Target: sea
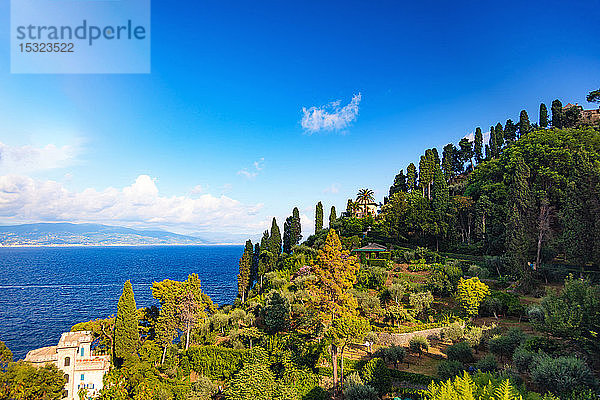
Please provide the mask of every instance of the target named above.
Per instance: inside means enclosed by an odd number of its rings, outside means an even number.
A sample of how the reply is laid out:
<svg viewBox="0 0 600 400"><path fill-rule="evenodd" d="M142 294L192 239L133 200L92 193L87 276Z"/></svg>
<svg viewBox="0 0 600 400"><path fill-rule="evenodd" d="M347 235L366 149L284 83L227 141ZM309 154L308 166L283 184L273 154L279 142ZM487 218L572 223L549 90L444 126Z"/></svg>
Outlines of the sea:
<svg viewBox="0 0 600 400"><path fill-rule="evenodd" d="M237 293L238 262L243 252L243 246L154 246L82 247L0 247L0 338L13 352L15 360L23 359L28 351L40 347L56 345L62 333L68 331L76 323L110 316L116 314L118 300L126 279L131 281L138 308L157 304L151 292L153 282L168 279L182 281L191 273L197 273L201 280L202 289L219 305L232 303Z"/></svg>

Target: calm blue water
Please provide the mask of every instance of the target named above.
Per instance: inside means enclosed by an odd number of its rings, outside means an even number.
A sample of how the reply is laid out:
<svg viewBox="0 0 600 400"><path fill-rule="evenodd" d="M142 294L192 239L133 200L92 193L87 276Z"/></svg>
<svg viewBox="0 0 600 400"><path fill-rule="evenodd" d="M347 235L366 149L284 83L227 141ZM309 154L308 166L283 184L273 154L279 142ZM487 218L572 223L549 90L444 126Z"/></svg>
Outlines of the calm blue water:
<svg viewBox="0 0 600 400"><path fill-rule="evenodd" d="M143 246L134 247L0 248L0 340L5 342L15 355L15 359L23 358L29 350L44 346L55 345L63 332L67 331L76 323L114 314L124 281L131 279L138 308L155 304L151 294L152 282L165 279L185 280L190 273L197 273L201 280L203 289L217 304L232 303L237 293L236 277L239 259L243 251L243 246Z"/></svg>

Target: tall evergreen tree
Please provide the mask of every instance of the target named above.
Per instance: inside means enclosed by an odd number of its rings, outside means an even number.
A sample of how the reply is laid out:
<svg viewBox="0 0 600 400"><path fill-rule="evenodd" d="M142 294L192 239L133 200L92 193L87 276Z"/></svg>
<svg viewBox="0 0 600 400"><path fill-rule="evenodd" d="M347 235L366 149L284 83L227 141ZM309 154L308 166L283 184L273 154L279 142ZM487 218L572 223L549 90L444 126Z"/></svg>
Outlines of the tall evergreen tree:
<svg viewBox="0 0 600 400"><path fill-rule="evenodd" d="M486 144L485 147L485 159L488 160L492 159L491 149L490 148L489 144Z"/></svg>
<svg viewBox="0 0 600 400"><path fill-rule="evenodd" d="M131 282L128 279L124 284L122 295L120 296L117 307L117 313L115 321L114 334L114 352L116 364L121 366L124 361L134 357L139 343L139 337L138 324L139 320Z"/></svg>
<svg viewBox="0 0 600 400"><path fill-rule="evenodd" d="M352 199L348 199L347 202L346 211L346 215L349 217L353 216L354 208L354 203Z"/></svg>
<svg viewBox="0 0 600 400"><path fill-rule="evenodd" d="M330 229L324 244L323 249L318 252L317 260L313 268L315 279L307 283L310 294L311 304L325 330L328 331L336 320L343 317L357 315L357 302L350 290L356 282L359 263L357 259L343 250L340 239L334 229ZM332 342L331 351L333 370L334 387L337 385L337 362L340 349Z"/></svg>
<svg viewBox="0 0 600 400"><path fill-rule="evenodd" d="M406 192L407 190L407 178L404 174L404 170L401 170L395 177L393 185L392 185L389 190L389 194L390 198L393 194L400 192Z"/></svg>
<svg viewBox="0 0 600 400"><path fill-rule="evenodd" d="M332 228L335 223L337 219L336 211L335 206L332 206L330 210L329 221L329 228Z"/></svg>
<svg viewBox="0 0 600 400"><path fill-rule="evenodd" d="M554 99L551 106L552 120L552 127L562 129L564 126L564 114L562 104L559 99Z"/></svg>
<svg viewBox="0 0 600 400"><path fill-rule="evenodd" d="M543 103L540 104L539 119L539 126L542 128L546 128L548 125L548 111L546 105Z"/></svg>
<svg viewBox="0 0 600 400"><path fill-rule="evenodd" d="M323 206L321 202L319 201L316 206L315 215L315 234L319 232L323 229Z"/></svg>
<svg viewBox="0 0 600 400"><path fill-rule="evenodd" d="M440 159L439 154L437 148L432 148L431 150L431 154L433 165L440 165Z"/></svg>
<svg viewBox="0 0 600 400"><path fill-rule="evenodd" d="M444 173L444 175L447 181L450 181L454 174L454 144L450 143L443 147L442 158L442 165L441 167Z"/></svg>
<svg viewBox="0 0 600 400"><path fill-rule="evenodd" d="M581 112L579 108L580 107L572 106L574 107L570 107L563 113L564 128L572 128L577 126L581 118Z"/></svg>
<svg viewBox="0 0 600 400"><path fill-rule="evenodd" d="M292 247L295 245L299 244L302 238L301 230L301 223L299 209L295 206L292 213Z"/></svg>
<svg viewBox="0 0 600 400"><path fill-rule="evenodd" d="M516 140L516 127L512 119L507 119L504 129L504 137L507 142L511 142Z"/></svg>
<svg viewBox="0 0 600 400"><path fill-rule="evenodd" d="M265 230L261 239L260 246L258 270L258 276L257 280L260 280L261 288L264 275L269 272L273 264L274 256L270 250L270 237L268 229L266 232Z"/></svg>
<svg viewBox="0 0 600 400"><path fill-rule="evenodd" d="M247 240L243 254L239 262L239 272L237 276L238 288L238 296L241 300L244 304L248 291L250 290L251 282L251 272L253 257L254 248L251 241Z"/></svg>
<svg viewBox="0 0 600 400"><path fill-rule="evenodd" d="M561 237L567 258L571 262L582 267L590 262L600 266L600 167L585 156L576 153L575 158L576 168L565 192L565 205L560 214L563 230Z"/></svg>
<svg viewBox="0 0 600 400"><path fill-rule="evenodd" d="M499 150L497 146L498 143L497 140L495 132L495 127L491 125L490 130L489 146L491 158L497 158L499 154Z"/></svg>
<svg viewBox="0 0 600 400"><path fill-rule="evenodd" d="M289 254L291 253L292 243L292 232L293 218L294 217L291 216L287 217L284 223L283 244L283 253Z"/></svg>
<svg viewBox="0 0 600 400"><path fill-rule="evenodd" d="M475 159L478 164L482 161L484 157L483 152L483 136L482 131L480 127L477 127L475 131L474 140L474 151Z"/></svg>
<svg viewBox="0 0 600 400"><path fill-rule="evenodd" d="M269 240L269 250L273 255L275 263L282 251L282 239L281 235L280 230L277 224L276 218L274 216L272 223Z"/></svg>
<svg viewBox="0 0 600 400"><path fill-rule="evenodd" d="M502 124L498 122L494 129L496 141L496 145L498 149L499 153L502 148L503 148L504 144L504 133L503 129Z"/></svg>
<svg viewBox="0 0 600 400"><path fill-rule="evenodd" d="M414 163L410 163L407 168L407 189L412 192L417 186L417 172L416 167Z"/></svg>
<svg viewBox="0 0 600 400"><path fill-rule="evenodd" d="M472 170L474 167L473 159L474 155L473 147L473 143L466 138L462 138L459 143L460 153L460 157L463 164L466 162L470 162Z"/></svg>
<svg viewBox="0 0 600 400"><path fill-rule="evenodd" d="M435 154L432 149L427 149L424 156L422 156L420 161L419 168L419 184L422 189L423 197L431 198L431 185L433 181L434 167L436 164L436 158Z"/></svg>
<svg viewBox="0 0 600 400"><path fill-rule="evenodd" d="M259 269L260 253L260 245L257 241L254 246L253 258L252 262L251 275L251 281L250 286L252 286L254 282L258 280L259 275L258 273Z"/></svg>
<svg viewBox="0 0 600 400"><path fill-rule="evenodd" d="M513 171L509 191L508 214L508 220L506 224L506 248L509 261L514 272L521 276L526 281L530 278L531 274L528 264L530 260L532 245L532 226L533 196L528 181L530 177L530 170L521 155L517 154L511 161Z"/></svg>
<svg viewBox="0 0 600 400"><path fill-rule="evenodd" d="M532 127L527 113L525 109L520 112L519 125L518 123L519 131L519 136L521 137L532 131Z"/></svg>

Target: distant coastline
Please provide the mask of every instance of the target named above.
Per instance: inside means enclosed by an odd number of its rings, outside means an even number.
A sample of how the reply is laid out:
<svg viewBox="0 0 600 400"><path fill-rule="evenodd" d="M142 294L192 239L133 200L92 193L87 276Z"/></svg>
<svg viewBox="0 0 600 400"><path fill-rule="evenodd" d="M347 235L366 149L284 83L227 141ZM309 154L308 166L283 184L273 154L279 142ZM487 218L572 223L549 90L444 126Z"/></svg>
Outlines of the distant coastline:
<svg viewBox="0 0 600 400"><path fill-rule="evenodd" d="M52 247L153 247L162 246L166 247L171 246L186 246L190 247L195 246L201 246L205 247L212 246L243 246L243 243L164 243L130 244L58 244L10 244L6 245L0 243L0 248L29 248Z"/></svg>

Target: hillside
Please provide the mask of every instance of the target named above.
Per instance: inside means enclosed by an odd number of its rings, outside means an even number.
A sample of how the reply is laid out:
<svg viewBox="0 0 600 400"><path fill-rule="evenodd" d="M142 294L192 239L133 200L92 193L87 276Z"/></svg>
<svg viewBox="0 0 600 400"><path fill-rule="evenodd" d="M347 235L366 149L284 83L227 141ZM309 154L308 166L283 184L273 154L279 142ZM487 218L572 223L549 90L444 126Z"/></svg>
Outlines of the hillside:
<svg viewBox="0 0 600 400"><path fill-rule="evenodd" d="M208 241L197 237L182 235L160 230L138 230L129 228L96 224L48 223L38 223L9 226L0 226L0 245L4 246L27 245L140 245L163 244L204 244Z"/></svg>

